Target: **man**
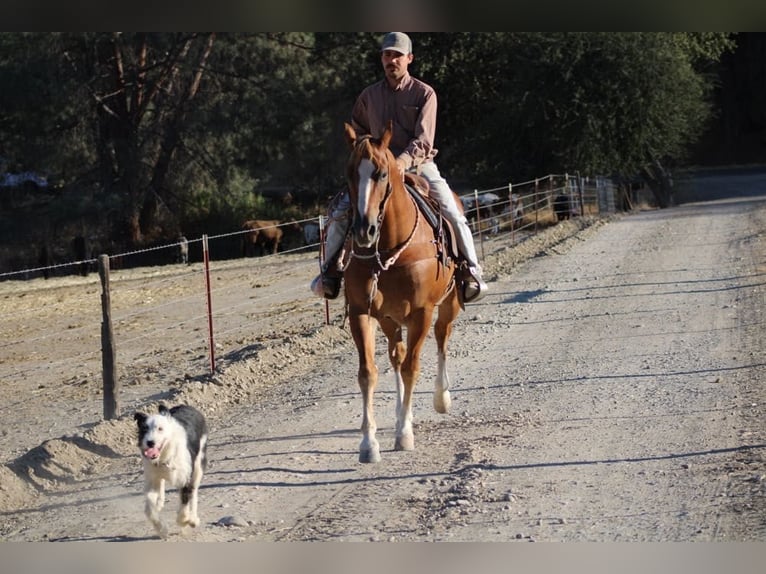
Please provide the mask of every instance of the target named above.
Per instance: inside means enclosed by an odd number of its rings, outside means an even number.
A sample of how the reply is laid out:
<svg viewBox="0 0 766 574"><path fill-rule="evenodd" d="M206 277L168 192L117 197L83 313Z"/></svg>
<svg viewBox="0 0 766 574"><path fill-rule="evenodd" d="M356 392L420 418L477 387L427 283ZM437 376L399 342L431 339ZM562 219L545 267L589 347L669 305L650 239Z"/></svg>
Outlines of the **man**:
<svg viewBox="0 0 766 574"><path fill-rule="evenodd" d="M415 170L430 183L430 196L438 201L443 214L452 224L456 232L459 251L468 266L463 294L465 302L477 301L486 294L487 286L483 279L471 232L466 218L459 210L452 192L433 160L438 151L433 147L435 133L437 110L437 98L433 87L409 75L408 67L413 60L411 40L405 33L391 32L384 37L381 47L381 57L385 78L365 88L358 97L352 111L352 125L358 135L370 134L374 138L381 137L389 121L393 120L393 134L389 147L394 155L402 177L406 170ZM338 260L349 225L349 198L346 190L337 196L331 206L325 250L326 255L321 274L312 282L311 289L318 295L333 299L339 294L342 272L338 267Z"/></svg>

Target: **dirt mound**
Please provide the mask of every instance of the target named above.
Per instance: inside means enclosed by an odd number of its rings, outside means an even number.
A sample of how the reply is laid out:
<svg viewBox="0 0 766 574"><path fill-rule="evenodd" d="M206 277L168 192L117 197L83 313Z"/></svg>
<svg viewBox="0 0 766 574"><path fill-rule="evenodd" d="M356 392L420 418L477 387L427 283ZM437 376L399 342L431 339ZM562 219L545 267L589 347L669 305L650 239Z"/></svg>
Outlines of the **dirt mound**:
<svg viewBox="0 0 766 574"><path fill-rule="evenodd" d="M0 466L0 513L6 513L21 509L34 502L37 497L37 493L28 482L22 479L13 472L9 466Z"/></svg>
<svg viewBox="0 0 766 574"><path fill-rule="evenodd" d="M25 454L9 465L10 470L38 490L43 491L54 489L62 483L72 483L84 477L101 471L112 460L126 457L132 452L129 447L133 442L134 426L126 418L115 421L103 421L80 435L66 436L49 440Z"/></svg>

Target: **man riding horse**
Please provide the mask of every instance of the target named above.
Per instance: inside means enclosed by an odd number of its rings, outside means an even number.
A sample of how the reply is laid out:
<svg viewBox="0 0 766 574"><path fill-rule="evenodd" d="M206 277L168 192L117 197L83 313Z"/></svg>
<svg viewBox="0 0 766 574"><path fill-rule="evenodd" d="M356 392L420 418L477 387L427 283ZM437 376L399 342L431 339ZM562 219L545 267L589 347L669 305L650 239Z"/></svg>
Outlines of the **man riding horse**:
<svg viewBox="0 0 766 574"><path fill-rule="evenodd" d="M470 227L445 179L441 175L434 161L437 151L433 146L437 111L437 97L433 87L409 75L408 67L413 60L411 40L405 33L391 32L384 37L381 48L381 60L385 75L384 79L365 88L357 99L352 111L352 126L358 135L368 134L375 138L380 138L389 122L394 126L390 145L402 178L406 170L415 170L429 182L429 196L438 201L443 215L449 220L455 230L459 254L465 262L462 275L464 302L476 302L485 295L488 288L483 279ZM312 292L331 300L339 295L342 275L339 259L350 223L349 219L350 207L348 190L336 195L330 207L325 249L326 256L320 274L311 284Z"/></svg>

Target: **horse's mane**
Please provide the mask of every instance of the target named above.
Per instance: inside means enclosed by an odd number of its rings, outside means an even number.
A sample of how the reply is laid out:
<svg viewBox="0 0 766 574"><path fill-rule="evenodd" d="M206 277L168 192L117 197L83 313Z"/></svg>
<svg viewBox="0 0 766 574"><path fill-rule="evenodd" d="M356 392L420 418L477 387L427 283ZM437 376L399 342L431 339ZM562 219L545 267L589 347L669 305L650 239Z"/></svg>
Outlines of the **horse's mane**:
<svg viewBox="0 0 766 574"><path fill-rule="evenodd" d="M374 138L371 134L366 134L362 136L359 136L354 144L353 152L350 158L350 163L355 162L359 157L368 156L374 160L376 156L373 149L373 145L380 145L383 139L379 138ZM385 149L387 150L381 150L384 152L384 156L388 157L386 152L391 150ZM378 163L376 160L374 163Z"/></svg>

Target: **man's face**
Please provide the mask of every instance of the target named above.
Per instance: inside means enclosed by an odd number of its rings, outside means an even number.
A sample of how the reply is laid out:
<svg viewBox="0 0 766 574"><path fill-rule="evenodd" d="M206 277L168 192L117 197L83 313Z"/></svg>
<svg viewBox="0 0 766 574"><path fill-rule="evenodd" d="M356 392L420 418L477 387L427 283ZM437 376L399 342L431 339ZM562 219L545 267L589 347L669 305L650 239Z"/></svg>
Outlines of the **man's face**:
<svg viewBox="0 0 766 574"><path fill-rule="evenodd" d="M386 50L381 53L381 59L385 74L388 79L397 84L405 74L413 58L413 54L405 54L392 50Z"/></svg>

